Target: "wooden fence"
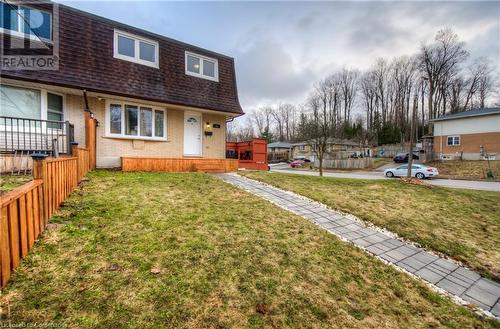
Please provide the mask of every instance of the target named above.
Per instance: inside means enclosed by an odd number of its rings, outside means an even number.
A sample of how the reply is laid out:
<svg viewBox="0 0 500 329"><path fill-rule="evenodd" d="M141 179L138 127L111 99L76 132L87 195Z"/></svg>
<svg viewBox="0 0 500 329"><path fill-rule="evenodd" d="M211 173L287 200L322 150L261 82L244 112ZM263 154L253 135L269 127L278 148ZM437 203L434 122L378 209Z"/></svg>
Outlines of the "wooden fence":
<svg viewBox="0 0 500 329"><path fill-rule="evenodd" d="M146 158L126 157L122 157L122 170L125 171L172 172L229 172L238 170L238 159L207 159L171 158Z"/></svg>
<svg viewBox="0 0 500 329"><path fill-rule="evenodd" d="M78 164L77 163L78 171L78 175L77 175L79 182L89 170L93 169L91 166L91 159L90 150L87 148L83 148L73 147L73 151L72 152L73 156L77 158Z"/></svg>
<svg viewBox="0 0 500 329"><path fill-rule="evenodd" d="M373 158L367 158L362 158L354 159L352 158L339 160L323 159L323 168L340 169L356 169L371 168L373 165ZM315 166L318 167L319 165L319 161L315 160Z"/></svg>
<svg viewBox="0 0 500 329"><path fill-rule="evenodd" d="M27 255L40 233L44 231L50 217L78 184L81 179L90 169L88 150L78 149L72 153L76 156L33 161L33 180L3 195L0 200L0 209L1 213L0 224L0 282L3 288L8 281L11 273L19 264L21 258Z"/></svg>

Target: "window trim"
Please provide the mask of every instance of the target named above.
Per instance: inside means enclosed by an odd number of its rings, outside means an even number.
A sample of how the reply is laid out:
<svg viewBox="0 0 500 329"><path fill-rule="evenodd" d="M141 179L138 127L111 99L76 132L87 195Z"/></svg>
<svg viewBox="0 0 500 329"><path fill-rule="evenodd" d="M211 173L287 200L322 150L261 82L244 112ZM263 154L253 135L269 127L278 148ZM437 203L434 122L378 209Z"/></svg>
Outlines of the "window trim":
<svg viewBox="0 0 500 329"><path fill-rule="evenodd" d="M48 102L48 95L49 93L54 95L61 96L62 98L62 112L61 112L63 120L60 121L65 121L64 119L66 115L65 116L65 111L66 99L64 94L63 93L55 92L48 90L46 90L45 93L46 100L45 101L46 114L46 118L48 118L49 111Z"/></svg>
<svg viewBox="0 0 500 329"><path fill-rule="evenodd" d="M450 135L448 136L447 137L447 146L452 147L456 146L460 146L461 142L461 140L460 135ZM454 142L455 138L458 138L458 144L455 144ZM452 144L449 143L449 138L452 138Z"/></svg>
<svg viewBox="0 0 500 329"><path fill-rule="evenodd" d="M66 95L57 91L53 91L49 89L40 88L36 87L28 86L20 84L16 84L8 82L2 82L0 85L10 86L10 87L27 89L36 90L40 91L40 112L41 110L40 120L48 120L48 93L50 93L64 97L63 98L63 109L62 113L63 115L63 120L67 115L67 110Z"/></svg>
<svg viewBox="0 0 500 329"><path fill-rule="evenodd" d="M35 87L12 83L10 82L2 82L0 85L8 86L18 88L36 90L40 92L40 119L32 119L35 120L40 120L44 121L43 126L44 128L47 123L48 119L48 93L59 95L63 97L63 109L62 113L63 117L63 123L69 120L64 120L67 116L67 100L66 95L57 91L53 91L49 89ZM9 131L17 131L17 128L15 129L11 126L0 125L0 132ZM43 130L39 127L31 131L40 133ZM50 128L46 128L55 132L61 129L55 128Z"/></svg>
<svg viewBox="0 0 500 329"><path fill-rule="evenodd" d="M32 7L20 4L13 4L18 7L17 11L23 10L22 17L24 18L25 16L24 10L27 8L29 9L36 10L49 14L50 18L50 32L51 36L50 39L45 38L40 36L25 33L24 31L25 23L24 19L22 19L18 18L17 30L13 30L2 27L0 27L0 33L9 35L20 38L27 39L40 42L46 42L52 44L53 42L53 33L54 35L53 22L54 22L53 13L47 10Z"/></svg>
<svg viewBox="0 0 500 329"><path fill-rule="evenodd" d="M114 29L113 56L114 58L123 60L138 64L156 68L159 68L159 42L149 39L133 34L126 32L120 30ZM134 40L134 57L123 55L118 53L118 37L121 36ZM140 41L153 45L155 48L155 63L140 58Z"/></svg>
<svg viewBox="0 0 500 329"><path fill-rule="evenodd" d="M167 109L155 105L147 104L143 104L124 100L106 99L105 118L105 133L104 137L122 139L140 140L149 141L168 141L168 131L167 126L168 122L167 117ZM125 135L125 115L124 111L125 109L125 105L137 106L138 110L138 126L137 135ZM140 136L140 107L146 107L152 109L153 113L152 120L152 127L151 127L153 136ZM110 112L110 104L117 104L121 105L121 134L111 133ZM163 112L163 137L158 137L154 136L155 130L155 122L154 117L155 111L159 111Z"/></svg>
<svg viewBox="0 0 500 329"><path fill-rule="evenodd" d="M205 56L195 53L189 51L185 51L185 74L188 75L213 81L218 82L219 82L219 74L218 59ZM200 73L198 73L192 72L188 70L188 56L196 57L200 59ZM203 74L203 70L204 60L210 61L214 63L215 65L214 71L215 75L214 77L208 76Z"/></svg>

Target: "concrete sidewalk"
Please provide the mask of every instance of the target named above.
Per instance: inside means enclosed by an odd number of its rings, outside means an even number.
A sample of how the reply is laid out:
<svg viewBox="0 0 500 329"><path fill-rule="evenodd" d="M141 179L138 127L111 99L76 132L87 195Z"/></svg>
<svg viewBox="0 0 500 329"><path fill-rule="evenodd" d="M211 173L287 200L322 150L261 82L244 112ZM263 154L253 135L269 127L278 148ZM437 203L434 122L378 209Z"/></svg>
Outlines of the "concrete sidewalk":
<svg viewBox="0 0 500 329"><path fill-rule="evenodd" d="M389 232L383 231L374 227L370 227L361 222L330 209L324 205L303 197L236 174L216 174L216 176L231 184L246 190L283 208L307 219L333 234L356 245L371 254L424 280L461 300L475 305L484 311L500 318L500 284L482 277L477 273L448 260L437 256L413 245L402 241L396 238Z"/></svg>
<svg viewBox="0 0 500 329"><path fill-rule="evenodd" d="M437 186L452 188L457 188L479 190L500 192L500 182L473 181L467 180L439 179L429 179L424 182ZM324 177L333 177L342 178L361 179L375 180L386 179L395 179L385 177L383 173L374 171L375 172L324 172ZM281 166L271 167L271 172L277 172L282 173L315 176L319 176L318 171L307 171L286 169Z"/></svg>

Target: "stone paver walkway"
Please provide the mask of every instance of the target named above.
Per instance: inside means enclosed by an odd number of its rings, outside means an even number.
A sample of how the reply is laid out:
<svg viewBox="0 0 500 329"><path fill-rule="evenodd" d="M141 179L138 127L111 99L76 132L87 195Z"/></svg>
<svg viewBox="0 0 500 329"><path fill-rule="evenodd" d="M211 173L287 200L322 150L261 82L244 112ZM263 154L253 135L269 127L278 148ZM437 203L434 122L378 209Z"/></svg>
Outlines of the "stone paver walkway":
<svg viewBox="0 0 500 329"><path fill-rule="evenodd" d="M311 221L328 231L362 248L370 253L383 259L413 274L451 294L459 297L465 301L476 305L485 311L489 312L500 318L500 284L482 277L477 273L466 268L432 254L422 249L396 239L390 235L369 227L360 222L327 208L323 205L314 201L262 183L234 174L217 174L223 180L274 203L279 206Z"/></svg>

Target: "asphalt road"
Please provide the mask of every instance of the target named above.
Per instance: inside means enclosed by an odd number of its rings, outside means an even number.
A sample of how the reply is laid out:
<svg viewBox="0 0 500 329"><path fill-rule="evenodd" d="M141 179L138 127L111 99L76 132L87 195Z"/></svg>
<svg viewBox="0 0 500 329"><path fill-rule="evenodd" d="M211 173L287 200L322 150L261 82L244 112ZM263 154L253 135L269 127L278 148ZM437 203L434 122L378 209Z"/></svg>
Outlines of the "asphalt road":
<svg viewBox="0 0 500 329"><path fill-rule="evenodd" d="M494 182L476 181L464 180L442 179L436 178L434 179L428 179L424 181L432 185L451 188L457 188L479 190L500 192L500 182ZM377 171L367 171L365 172L324 172L324 176L329 177L360 179L380 180L381 179L392 179L384 177L383 172ZM318 172L313 171L291 170L287 164L277 164L275 165L271 165L271 172L276 172L294 174L315 176L319 176Z"/></svg>

